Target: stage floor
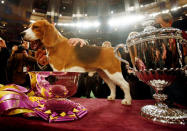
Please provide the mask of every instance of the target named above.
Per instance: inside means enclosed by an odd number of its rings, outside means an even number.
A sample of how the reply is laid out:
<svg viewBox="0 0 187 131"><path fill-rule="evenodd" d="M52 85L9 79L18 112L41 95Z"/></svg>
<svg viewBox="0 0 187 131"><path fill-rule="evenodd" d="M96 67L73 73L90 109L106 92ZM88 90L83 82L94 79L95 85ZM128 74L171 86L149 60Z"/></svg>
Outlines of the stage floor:
<svg viewBox="0 0 187 131"><path fill-rule="evenodd" d="M88 110L88 114L80 120L76 120L71 122L49 123L41 119L30 119L22 117L13 116L9 117L4 116L0 118L0 129L4 129L9 130L7 129L19 130L17 129L26 130L34 130L47 131L51 130L55 131L60 130L62 131L69 130L67 131L80 130L88 131L93 130L101 131L99 130L106 131L174 131L178 130L183 131L183 130L187 131L187 125L183 126L165 125L161 125L153 123L144 119L140 116L140 108L145 105L150 104L154 104L154 100L133 100L132 105L130 106L125 106L121 105L121 100L109 101L106 100L108 99L97 99L77 98L72 98L70 99L81 104L87 108Z"/></svg>

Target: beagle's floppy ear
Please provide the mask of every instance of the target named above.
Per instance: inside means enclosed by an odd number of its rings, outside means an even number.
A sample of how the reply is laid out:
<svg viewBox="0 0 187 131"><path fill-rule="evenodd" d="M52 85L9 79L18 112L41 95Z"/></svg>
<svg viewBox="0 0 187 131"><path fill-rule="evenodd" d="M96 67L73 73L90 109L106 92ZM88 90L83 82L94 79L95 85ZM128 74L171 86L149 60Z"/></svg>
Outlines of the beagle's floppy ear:
<svg viewBox="0 0 187 131"><path fill-rule="evenodd" d="M52 47L55 46L59 36L58 37L58 33L54 26L55 25L53 25L48 22L46 22L44 26L44 30L42 42L44 45L44 46L48 47Z"/></svg>

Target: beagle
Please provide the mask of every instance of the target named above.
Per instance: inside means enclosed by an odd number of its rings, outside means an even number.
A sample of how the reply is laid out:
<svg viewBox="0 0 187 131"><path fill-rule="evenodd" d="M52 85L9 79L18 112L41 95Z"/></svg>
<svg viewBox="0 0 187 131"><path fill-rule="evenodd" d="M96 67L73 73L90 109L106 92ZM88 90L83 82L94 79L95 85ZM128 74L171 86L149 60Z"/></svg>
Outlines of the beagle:
<svg viewBox="0 0 187 131"><path fill-rule="evenodd" d="M125 95L125 97L122 101L121 103L125 105L130 105L131 103L131 98L129 84L124 79L122 75L121 66L121 64L119 60L117 60L114 54L113 48L98 47L90 46L84 45L86 46L80 47L79 45L75 46L72 46L68 44L68 39L61 35L54 26L47 21L45 20L40 20L33 23L31 24L29 28L21 33L22 35L24 40L30 41L41 40L41 41L44 45L45 46L48 53L48 57L50 66L52 67L53 71L72 72L91 72L95 71L99 73L100 77L106 82L109 87L111 92L109 97L108 95L108 100L114 100L116 95L116 85L120 86L120 87L123 91Z"/></svg>

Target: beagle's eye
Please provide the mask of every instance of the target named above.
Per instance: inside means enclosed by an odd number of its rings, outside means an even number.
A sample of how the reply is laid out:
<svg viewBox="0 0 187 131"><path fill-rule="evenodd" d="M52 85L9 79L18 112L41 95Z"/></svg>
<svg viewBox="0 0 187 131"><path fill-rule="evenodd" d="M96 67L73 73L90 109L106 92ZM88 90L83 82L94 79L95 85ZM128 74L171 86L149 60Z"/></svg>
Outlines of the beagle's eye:
<svg viewBox="0 0 187 131"><path fill-rule="evenodd" d="M40 26L33 25L32 29L33 28L34 29L38 29L39 27Z"/></svg>

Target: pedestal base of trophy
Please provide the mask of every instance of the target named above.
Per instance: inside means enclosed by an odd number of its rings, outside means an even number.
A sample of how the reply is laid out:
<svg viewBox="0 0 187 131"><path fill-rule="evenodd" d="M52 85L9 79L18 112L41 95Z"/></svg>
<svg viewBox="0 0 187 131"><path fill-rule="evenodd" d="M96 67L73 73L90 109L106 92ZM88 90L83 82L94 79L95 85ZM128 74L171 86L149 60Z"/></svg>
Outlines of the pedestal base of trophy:
<svg viewBox="0 0 187 131"><path fill-rule="evenodd" d="M152 122L157 122L165 124L178 124L183 125L185 124L185 120L186 118L184 114L181 110L172 108L168 108L167 106L163 107L162 107L155 105L147 105L141 108L141 116L142 116L147 119L150 120L154 121Z"/></svg>

